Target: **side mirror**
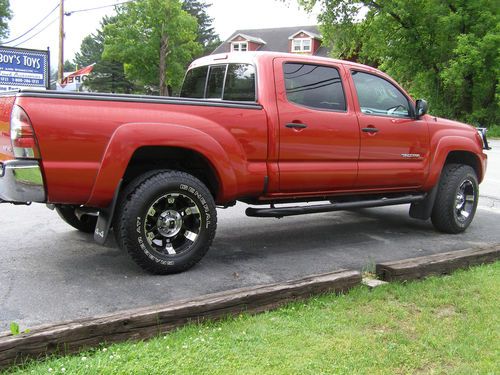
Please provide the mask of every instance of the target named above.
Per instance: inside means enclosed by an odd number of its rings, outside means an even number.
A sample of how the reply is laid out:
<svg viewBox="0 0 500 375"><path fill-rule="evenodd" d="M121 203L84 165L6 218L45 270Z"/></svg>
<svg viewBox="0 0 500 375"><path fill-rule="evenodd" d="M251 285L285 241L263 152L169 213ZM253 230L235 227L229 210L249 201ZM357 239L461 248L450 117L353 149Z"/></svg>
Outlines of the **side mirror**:
<svg viewBox="0 0 500 375"><path fill-rule="evenodd" d="M415 112L416 116L417 119L426 114L428 110L428 103L423 99L418 99L416 102L415 108Z"/></svg>

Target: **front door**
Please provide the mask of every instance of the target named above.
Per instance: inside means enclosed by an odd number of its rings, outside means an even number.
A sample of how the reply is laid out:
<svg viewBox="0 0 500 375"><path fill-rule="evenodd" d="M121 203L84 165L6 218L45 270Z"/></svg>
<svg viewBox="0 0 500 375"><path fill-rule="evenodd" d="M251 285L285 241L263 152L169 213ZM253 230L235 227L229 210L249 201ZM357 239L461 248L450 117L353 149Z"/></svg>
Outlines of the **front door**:
<svg viewBox="0 0 500 375"><path fill-rule="evenodd" d="M277 103L279 115L279 188L281 193L329 192L353 188L357 175L357 163L359 152L359 129L351 97L345 94L345 72L342 66L325 62L320 64L306 63L289 59L276 59L274 64L276 79Z"/></svg>
<svg viewBox="0 0 500 375"><path fill-rule="evenodd" d="M360 151L358 176L355 186L359 189L377 189L381 188L398 189L418 188L423 185L427 176L429 167L429 140L428 125L425 119L415 119L412 101L395 85L386 78L372 73L359 70L352 70L351 74L359 122L360 132Z"/></svg>

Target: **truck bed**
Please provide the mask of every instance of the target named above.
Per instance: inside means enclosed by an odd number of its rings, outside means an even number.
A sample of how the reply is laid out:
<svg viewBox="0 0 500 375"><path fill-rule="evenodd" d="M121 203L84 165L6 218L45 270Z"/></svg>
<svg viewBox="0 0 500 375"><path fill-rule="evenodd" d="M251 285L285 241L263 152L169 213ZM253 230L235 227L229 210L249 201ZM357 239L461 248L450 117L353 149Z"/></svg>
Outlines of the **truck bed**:
<svg viewBox="0 0 500 375"><path fill-rule="evenodd" d="M254 194L262 191L267 153L267 117L261 105L254 102L243 102L136 95L89 93L73 93L50 91L21 90L16 92L2 93L0 97L0 148L0 160L13 159L13 154L7 150L10 144L8 126L12 104L19 105L28 113L39 144L44 178L48 188L47 202L73 204L90 203L99 206L108 204L110 199L102 192L93 197L93 188L103 164L103 158L112 138L117 135L117 131L133 124L133 128L112 163L115 171L124 171L133 153L134 139L139 136L151 137L149 145L194 148L196 143L204 143L202 139L188 137L183 145L169 139L169 131L178 133L188 129L196 133L209 133L216 143L224 145L224 149L231 157L228 161L239 174L236 179L244 194ZM122 177L107 174L105 178L113 185ZM207 150L217 160L218 155ZM172 129L165 131L165 126Z"/></svg>

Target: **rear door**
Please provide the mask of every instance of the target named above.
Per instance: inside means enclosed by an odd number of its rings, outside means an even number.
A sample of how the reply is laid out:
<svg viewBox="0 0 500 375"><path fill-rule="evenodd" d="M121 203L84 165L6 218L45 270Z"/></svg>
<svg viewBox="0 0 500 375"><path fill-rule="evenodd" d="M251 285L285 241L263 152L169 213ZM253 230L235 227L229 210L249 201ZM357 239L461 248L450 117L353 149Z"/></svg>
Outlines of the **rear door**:
<svg viewBox="0 0 500 375"><path fill-rule="evenodd" d="M298 60L278 58L274 61L276 84L277 103L279 115L279 184L281 193L319 192L336 191L352 188L357 176L357 163L359 151L359 130L351 96L345 93L345 71L342 65L327 62L319 64L308 63Z"/></svg>
<svg viewBox="0 0 500 375"><path fill-rule="evenodd" d="M422 186L428 173L429 151L429 142L428 125L424 118L418 120L414 118L413 104L404 92L386 78L367 71L357 70L351 70L353 92L359 121L360 133L360 151L358 176L355 186L360 189L383 188L397 189L402 188L414 188Z"/></svg>

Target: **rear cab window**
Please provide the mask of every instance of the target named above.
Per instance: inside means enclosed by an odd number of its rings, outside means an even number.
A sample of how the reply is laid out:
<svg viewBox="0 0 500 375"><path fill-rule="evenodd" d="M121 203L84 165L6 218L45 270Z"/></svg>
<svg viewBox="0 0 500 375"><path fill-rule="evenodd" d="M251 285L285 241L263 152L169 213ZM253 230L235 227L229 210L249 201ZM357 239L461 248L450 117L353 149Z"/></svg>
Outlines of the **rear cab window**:
<svg viewBox="0 0 500 375"><path fill-rule="evenodd" d="M195 68L188 71L185 77L182 88L181 92L181 96L193 98L204 98L206 79L208 70L208 66L204 66Z"/></svg>
<svg viewBox="0 0 500 375"><path fill-rule="evenodd" d="M212 99L235 101L256 101L256 79L255 68L252 64L234 63L227 64L216 64L208 66L202 66L191 69L187 72L181 91L180 97Z"/></svg>
<svg viewBox="0 0 500 375"><path fill-rule="evenodd" d="M224 85L224 80L226 72L226 65L218 65L214 66L210 66L207 84L205 94L205 98L214 99L221 99L223 91ZM204 77L202 77L201 81L205 81Z"/></svg>

